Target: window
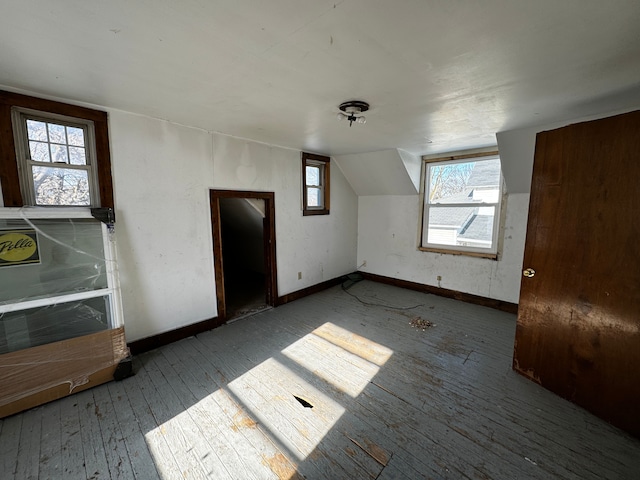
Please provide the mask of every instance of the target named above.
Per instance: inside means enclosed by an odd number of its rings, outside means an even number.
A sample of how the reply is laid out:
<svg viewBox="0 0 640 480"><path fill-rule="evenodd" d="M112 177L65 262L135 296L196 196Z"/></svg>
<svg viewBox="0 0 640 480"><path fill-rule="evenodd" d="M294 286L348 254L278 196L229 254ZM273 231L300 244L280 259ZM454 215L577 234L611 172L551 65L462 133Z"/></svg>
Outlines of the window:
<svg viewBox="0 0 640 480"><path fill-rule="evenodd" d="M42 206L98 206L96 174L93 165L95 154L95 146L93 122L60 116L44 115L39 112L13 109L14 136L16 140L17 154L22 192L26 204Z"/></svg>
<svg viewBox="0 0 640 480"><path fill-rule="evenodd" d="M497 152L470 153L448 157L423 160L423 179L422 184L423 204L419 249L427 251L435 251L497 258L498 231L502 193L502 180L500 159Z"/></svg>
<svg viewBox="0 0 640 480"><path fill-rule="evenodd" d="M79 206L113 208L113 197L107 123L107 114L101 111L8 92L0 91L0 140L0 184L4 207L19 207L25 205L52 206Z"/></svg>
<svg viewBox="0 0 640 480"><path fill-rule="evenodd" d="M324 215L329 214L330 182L330 158L318 155L302 152L302 174L303 196L303 215Z"/></svg>

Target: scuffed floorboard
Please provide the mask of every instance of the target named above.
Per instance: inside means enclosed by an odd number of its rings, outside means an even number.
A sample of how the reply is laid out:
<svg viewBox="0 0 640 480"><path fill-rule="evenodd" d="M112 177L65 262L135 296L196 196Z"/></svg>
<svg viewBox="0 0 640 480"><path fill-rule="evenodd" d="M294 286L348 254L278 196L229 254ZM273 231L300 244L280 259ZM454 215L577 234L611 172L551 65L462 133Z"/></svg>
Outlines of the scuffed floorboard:
<svg viewBox="0 0 640 480"><path fill-rule="evenodd" d="M640 473L640 441L521 377L510 369L516 317L500 311L365 281L345 291L337 287L136 357L134 377L94 388L0 421L0 478L163 479L189 478L277 480L318 479L594 479L632 479Z"/></svg>

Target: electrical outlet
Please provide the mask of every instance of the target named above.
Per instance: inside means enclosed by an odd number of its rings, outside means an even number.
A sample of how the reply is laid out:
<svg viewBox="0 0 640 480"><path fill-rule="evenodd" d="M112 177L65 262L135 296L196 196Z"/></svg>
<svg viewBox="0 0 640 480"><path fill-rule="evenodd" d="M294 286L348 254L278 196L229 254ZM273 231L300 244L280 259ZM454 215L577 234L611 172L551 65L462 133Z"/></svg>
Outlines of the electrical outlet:
<svg viewBox="0 0 640 480"><path fill-rule="evenodd" d="M302 272L298 272L298 280L301 280L302 278Z"/></svg>
<svg viewBox="0 0 640 480"><path fill-rule="evenodd" d="M363 267L366 267L367 263L367 262L365 259L362 264Z"/></svg>
<svg viewBox="0 0 640 480"><path fill-rule="evenodd" d="M437 277L437 281L441 281L442 280L442 276L438 275Z"/></svg>

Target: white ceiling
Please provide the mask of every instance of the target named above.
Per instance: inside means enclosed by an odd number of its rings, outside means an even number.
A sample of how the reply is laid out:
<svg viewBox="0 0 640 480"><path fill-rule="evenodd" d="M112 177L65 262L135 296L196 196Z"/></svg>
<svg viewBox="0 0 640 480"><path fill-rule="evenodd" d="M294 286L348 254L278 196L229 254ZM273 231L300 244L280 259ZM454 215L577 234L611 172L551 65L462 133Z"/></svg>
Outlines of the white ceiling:
<svg viewBox="0 0 640 480"><path fill-rule="evenodd" d="M140 113L192 126L287 147L333 155L341 155L400 148L416 155L495 144L495 132L613 111L640 103L640 0L254 0L94 0L25 0L4 2L0 15L0 85L15 89ZM348 99L362 99L372 104L365 126L336 121L337 105Z"/></svg>

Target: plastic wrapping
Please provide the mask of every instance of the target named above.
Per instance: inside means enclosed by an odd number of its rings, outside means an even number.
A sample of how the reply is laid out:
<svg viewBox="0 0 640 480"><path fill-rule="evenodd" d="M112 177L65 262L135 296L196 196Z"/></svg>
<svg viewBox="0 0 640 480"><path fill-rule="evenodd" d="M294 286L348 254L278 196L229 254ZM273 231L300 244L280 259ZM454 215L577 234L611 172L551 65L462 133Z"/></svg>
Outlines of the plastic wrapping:
<svg viewBox="0 0 640 480"><path fill-rule="evenodd" d="M107 329L111 327L103 233L101 222L91 219L0 219L0 248L10 248L11 244L20 246L19 239L29 236L35 244L37 252L29 262L21 263L21 256L14 256L18 261L0 263L0 354L41 345Z"/></svg>
<svg viewBox="0 0 640 480"><path fill-rule="evenodd" d="M106 296L49 305L35 308L4 313L0 322L0 354L6 353L90 334L109 329L109 301Z"/></svg>
<svg viewBox="0 0 640 480"><path fill-rule="evenodd" d="M18 351L0 356L0 418L70 394L110 380L119 362L129 355L123 327L116 329L112 329L93 334Z"/></svg>
<svg viewBox="0 0 640 480"><path fill-rule="evenodd" d="M128 355L120 313L120 303L112 225L108 227L92 217L88 210L57 210L0 209L0 417L16 412L110 379L118 363Z"/></svg>

